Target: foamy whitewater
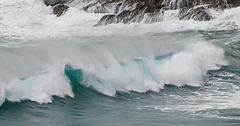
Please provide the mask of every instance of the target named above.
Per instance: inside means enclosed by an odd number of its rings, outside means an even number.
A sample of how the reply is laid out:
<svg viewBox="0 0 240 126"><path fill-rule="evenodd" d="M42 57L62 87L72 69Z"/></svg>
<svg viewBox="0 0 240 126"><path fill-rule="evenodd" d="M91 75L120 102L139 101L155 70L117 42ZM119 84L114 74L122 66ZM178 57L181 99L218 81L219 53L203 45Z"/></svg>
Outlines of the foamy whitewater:
<svg viewBox="0 0 240 126"><path fill-rule="evenodd" d="M94 26L103 15L84 12L79 9L87 3L78 1L71 3L69 9L64 16L58 17L52 14L52 8L46 5L40 0L0 0L0 106L0 125L56 125L60 123L64 126L71 125L139 125L198 125L239 125L240 101L239 87L240 83L239 50L240 34L239 30L240 24L240 7L220 11L210 10L215 19L208 21L178 20L176 11L165 11L162 22L150 24L139 23L123 24L113 24L105 26ZM34 113L28 115L27 108ZM7 114L11 110L15 115ZM16 122L11 122L13 118L17 118ZM89 118L96 119L93 123ZM182 123L175 122L178 118ZM16 112L19 106L20 113ZM126 117L120 115L131 115ZM171 121L164 123L167 119Z"/></svg>

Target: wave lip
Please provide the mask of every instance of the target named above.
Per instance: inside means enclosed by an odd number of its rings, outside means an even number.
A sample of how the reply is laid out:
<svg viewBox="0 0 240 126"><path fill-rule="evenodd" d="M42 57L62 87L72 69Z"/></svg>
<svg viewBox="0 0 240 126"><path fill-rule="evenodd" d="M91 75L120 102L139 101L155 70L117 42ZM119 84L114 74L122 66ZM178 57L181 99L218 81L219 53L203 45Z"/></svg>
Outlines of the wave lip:
<svg viewBox="0 0 240 126"><path fill-rule="evenodd" d="M171 57L171 59L167 61L159 67L159 73L161 80L165 80L162 82L166 83L183 84L189 84L192 86L199 86L200 83L202 83L202 77L206 75L208 70L211 70L221 68L218 66L227 65L227 63L224 59L224 52L222 49L218 48L211 44L205 43L196 43L185 50L177 53Z"/></svg>
<svg viewBox="0 0 240 126"><path fill-rule="evenodd" d="M222 66L227 64L224 58L224 51L220 48L215 46L210 43L200 42L186 46L184 50L162 56L157 56L154 58L139 58L120 60L109 52L103 52L109 56L104 57L106 61L100 63L99 59L92 59L92 56L87 57L89 61L86 66L84 61L73 62L77 59L71 60L69 59L65 62L50 67L44 72L23 78L14 78L8 83L1 83L0 98L0 103L2 103L6 100L13 102L19 102L23 100L28 100L40 103L48 103L52 102L52 97L55 96L63 97L67 96L74 97L74 96L71 83L77 83L83 86L92 88L98 92L110 96L115 96L117 92L130 92L132 91L142 93L149 91L159 92L160 90L164 88L165 84L170 84L178 86L188 85L193 86L200 86L203 82L203 77L207 75L207 71L218 69ZM73 74L66 74L66 65L72 63L78 67L73 67L80 70L80 73L73 73L75 77L69 77Z"/></svg>
<svg viewBox="0 0 240 126"><path fill-rule="evenodd" d="M188 85L193 86L200 86L203 82L203 77L207 75L207 71L217 69L224 65L227 65L227 61L225 61L224 56L224 51L220 48L208 43L201 43L203 42L188 46L185 50L177 52L169 57L166 57L162 59L139 59L131 61L119 62L114 62L109 66L102 66L101 68L88 70L88 69L81 68L83 71L84 80L80 83L88 87L92 87L99 92L110 96L114 96L118 91L125 92L133 91L143 93L149 91L155 91L157 92L164 87L165 84L172 84L178 86Z"/></svg>
<svg viewBox="0 0 240 126"><path fill-rule="evenodd" d="M49 72L36 75L30 76L26 78L21 78L13 80L8 84L3 86L2 90L0 92L1 104L6 100L13 102L19 102L24 100L28 100L36 102L43 104L44 103L51 103L53 98L52 97L54 96L63 97L67 96L74 97L74 94L73 94L71 85L69 85L69 82L66 77L62 74L61 69L51 69Z"/></svg>

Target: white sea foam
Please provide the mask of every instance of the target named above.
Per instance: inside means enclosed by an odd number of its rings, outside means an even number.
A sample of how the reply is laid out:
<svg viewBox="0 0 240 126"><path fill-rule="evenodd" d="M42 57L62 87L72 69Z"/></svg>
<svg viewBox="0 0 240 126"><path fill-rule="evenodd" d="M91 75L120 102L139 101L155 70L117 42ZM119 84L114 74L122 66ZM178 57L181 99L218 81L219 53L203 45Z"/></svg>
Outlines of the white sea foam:
<svg viewBox="0 0 240 126"><path fill-rule="evenodd" d="M218 69L220 65L226 65L227 63L224 59L224 51L220 48L216 47L210 43L200 42L190 44L180 51L178 51L171 56L161 59L155 59L154 57L161 53L158 52L152 53L157 50L146 48L146 45L156 46L155 42L146 43L140 46L137 44L141 43L128 42L120 43L130 49L121 48L115 49L111 47L119 47L118 42L110 42L107 44L100 44L94 43L88 44L82 43L78 44L74 43L59 43L47 45L25 46L15 48L11 48L0 50L2 55L0 66L1 70L0 74L1 78L1 101L7 100L12 101L30 100L41 103L48 103L52 101L52 96L57 96L61 97L68 96L73 97L73 94L70 83L64 74L64 66L68 64L72 65L75 68L80 68L84 74L84 80L80 83L87 87L91 87L97 91L106 95L113 96L115 95L117 91L124 91L125 92L134 91L143 93L147 91L158 91L163 88L165 84L173 84L177 86L189 85L194 86L201 86L203 75L205 77L207 70ZM141 50L134 50L136 43ZM158 46L156 49L160 49L165 47Z"/></svg>
<svg viewBox="0 0 240 126"><path fill-rule="evenodd" d="M129 25L125 25L121 24L96 27L94 26L104 14L94 14L85 12L79 9L82 3L75 2L71 4L68 12L64 16L58 17L52 14L52 8L45 6L41 0L9 0L7 1L1 0L0 5L1 9L0 13L0 17L1 37L8 39L16 38L25 40L27 39L48 38L46 37L55 38L62 38L78 36L86 37L90 35L93 36L119 35L129 36L142 34L141 35L151 32L155 33L170 32L192 30L220 30L239 29L240 23L240 14L239 16L240 7L237 8L227 9L223 11L216 11L212 10L211 14L216 18L211 21L195 21L191 20L185 21L179 21L176 16L179 11L165 11L162 22L152 24L134 23Z"/></svg>
<svg viewBox="0 0 240 126"><path fill-rule="evenodd" d="M35 75L25 78L13 80L7 85L5 87L5 93L6 91L5 98L8 100L14 102L18 101L19 102L23 100L28 100L35 101L39 103L47 103L52 102L52 96L56 96L61 97L68 96L73 97L72 89L70 85L68 80L63 76L65 75L61 72L63 71L56 70L51 70L47 72L49 73L44 73L37 75Z"/></svg>
<svg viewBox="0 0 240 126"><path fill-rule="evenodd" d="M216 19L206 22L190 21L180 21L175 18L176 11L167 11L163 21L155 24L132 24L126 25L120 24L96 27L92 26L101 18L102 14L92 14L81 11L77 5L72 5L67 13L61 17L53 16L51 7L46 7L40 0L0 0L0 38L4 43L1 42L0 53L0 104L5 100L14 101L29 100L41 103L46 103L51 102L53 96L73 96L70 85L64 73L64 65L70 64L75 68L79 68L83 70L84 74L84 79L82 82L85 86L93 88L99 92L107 95L114 96L118 90L126 92L131 91L141 92L152 91L158 91L163 88L164 84L174 84L177 86L187 85L196 86L201 86L202 78L208 70L217 69L219 65L226 65L223 50L203 40L197 35L191 34L188 36L179 37L175 34L171 34L167 37L159 35L157 40L152 37L148 37L147 33L155 33L172 32L190 30L219 30L239 28L239 12L240 8L231 9L216 13ZM35 44L26 44L20 43L16 46L6 47L10 43L9 39L18 39ZM160 62L155 60L155 56L161 56L175 51L173 55ZM73 38L77 38L76 42L65 42L67 38ZM57 43L52 41L52 38L62 40ZM111 36L121 37L120 41ZM90 39L82 38L91 36ZM131 36L137 36L134 40ZM36 44L33 42L40 42Z"/></svg>
<svg viewBox="0 0 240 126"><path fill-rule="evenodd" d="M137 109L142 110L152 110L150 111L156 110L164 112L177 112L186 113L194 115L199 115L210 118L230 119L234 119L239 120L239 116L229 115L227 114L223 111L221 113L221 110L231 110L240 109L239 105L240 101L239 97L240 95L239 90L239 86L236 85L232 83L224 82L220 82L214 81L216 82L211 82L212 84L210 87L206 86L205 89L207 90L200 90L195 92L191 95L182 96L178 95L169 95L164 98L170 101L174 101L174 104L170 102L166 104L154 105L138 106Z"/></svg>
<svg viewBox="0 0 240 126"><path fill-rule="evenodd" d="M159 64L155 59L142 59L141 63L132 61L124 62L124 65L122 65L117 61L115 61L113 57L111 63L106 69L103 65L101 68L88 70L83 68L86 77L83 83L94 88L100 92L109 95L114 95L118 91L127 91L145 92L150 90L153 91L158 91L163 88L164 84L173 84L177 86L189 85L194 86L201 86L203 78L206 74L208 70L218 69L222 65L226 65L227 63L224 59L224 52L223 50L212 45L207 43L197 43L188 47L184 50L176 53L168 59L163 59L164 61Z"/></svg>

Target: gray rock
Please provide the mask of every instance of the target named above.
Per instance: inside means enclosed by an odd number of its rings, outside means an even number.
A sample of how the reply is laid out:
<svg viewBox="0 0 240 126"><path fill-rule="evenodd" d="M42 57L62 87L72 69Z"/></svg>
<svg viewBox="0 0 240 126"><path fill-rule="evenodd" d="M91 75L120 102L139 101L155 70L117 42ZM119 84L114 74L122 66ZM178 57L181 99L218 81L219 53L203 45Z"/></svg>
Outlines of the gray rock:
<svg viewBox="0 0 240 126"><path fill-rule="evenodd" d="M69 2L72 2L74 0L44 0L42 1L46 4L44 5L50 6L54 6L58 4L65 4Z"/></svg>
<svg viewBox="0 0 240 126"><path fill-rule="evenodd" d="M97 24L98 25L105 25L115 23L122 23L126 24L130 23L139 22L151 23L160 21L161 19L159 18L161 14L161 10L164 6L160 4L156 4L159 2L161 3L159 0L154 3L146 3L146 1L140 0L131 1L126 1L122 3L121 2L121 6L117 13L110 14L103 16ZM155 1L150 1L153 2Z"/></svg>
<svg viewBox="0 0 240 126"><path fill-rule="evenodd" d="M54 6L53 9L53 13L58 17L64 15L67 10L68 10L69 6L62 4L58 4Z"/></svg>
<svg viewBox="0 0 240 126"><path fill-rule="evenodd" d="M89 3L81 9L88 12L95 13L107 13L107 15L103 16L97 24L98 25L105 25L115 23L122 23L127 24L133 22L140 22L151 23L158 22L162 20L162 13L166 10L179 10L179 14L178 16L180 20L187 20L191 19L201 21L207 21L213 19L210 13L209 9L221 10L232 7L240 6L240 0L93 0L81 0ZM45 4L48 5L65 4L69 3L74 0L45 0ZM60 16L67 11L67 7L57 7L55 15Z"/></svg>
<svg viewBox="0 0 240 126"><path fill-rule="evenodd" d="M211 15L209 13L207 8L203 7L197 7L199 8L184 9L184 8L180 10L179 15L179 19L182 20L189 20L191 19L201 21L208 21L212 19L213 19Z"/></svg>
<svg viewBox="0 0 240 126"><path fill-rule="evenodd" d="M126 9L126 8L130 10L131 9L133 9L135 5L134 4L138 3L137 0L98 0L98 1L91 3L90 3L81 9L91 13L111 13L116 14Z"/></svg>
<svg viewBox="0 0 240 126"><path fill-rule="evenodd" d="M115 20L116 16L117 15L111 14L107 15L104 15L100 20L95 26L104 25L110 24L117 23L117 22L116 18Z"/></svg>
<svg viewBox="0 0 240 126"><path fill-rule="evenodd" d="M240 6L240 0L227 0L228 4L232 7L235 7Z"/></svg>

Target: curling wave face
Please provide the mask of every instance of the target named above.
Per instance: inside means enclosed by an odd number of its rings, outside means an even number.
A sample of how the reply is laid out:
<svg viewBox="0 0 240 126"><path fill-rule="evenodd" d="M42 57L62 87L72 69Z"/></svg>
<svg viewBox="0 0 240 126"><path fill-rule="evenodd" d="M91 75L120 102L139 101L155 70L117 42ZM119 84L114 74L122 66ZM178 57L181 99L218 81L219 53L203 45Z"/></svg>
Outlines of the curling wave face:
<svg viewBox="0 0 240 126"><path fill-rule="evenodd" d="M212 14L216 17L213 21L201 22L190 20L184 21L180 21L176 18L177 12L173 10L165 11L162 22L151 24L134 23L127 25L119 24L95 27L94 26L103 15L87 13L78 9L85 3L71 3L69 10L63 17L57 17L52 14L52 8L45 6L43 2L38 0L12 0L0 3L0 41L0 70L0 104L6 101L17 102L24 100L34 101L40 103L47 103L52 102L53 96L65 97L66 96L74 97L72 82L75 81L84 86L92 88L100 93L111 96L115 96L117 92L128 92L132 91L142 93L149 91L153 91L157 92L164 88L164 85L169 84L180 86L186 85L199 87L206 83L205 79L209 70L216 70L230 63L237 63L239 60L233 57L239 54L234 45L238 45L238 42L218 44L217 41L205 40L205 36L211 35L211 31L238 31L240 24L239 7L217 12L213 10ZM72 79L70 72L76 70L78 77Z"/></svg>
<svg viewBox="0 0 240 126"><path fill-rule="evenodd" d="M83 86L92 88L100 93L111 96L114 96L118 91L123 92L133 91L143 93L149 91L158 91L164 88L164 84L172 84L178 86L188 85L193 86L201 86L203 83L203 77L207 75L207 71L218 69L222 66L227 64L224 58L224 52L221 48L217 47L210 43L204 42L194 42L190 41L183 43L174 43L169 40L170 36L165 36L165 38L170 44L166 44L167 41L161 42L139 42L137 38L133 37L131 41L121 42L124 39L110 39L110 43L108 38L98 43L94 42L84 43L78 43L74 42L70 43L37 44L6 48L1 49L1 74L1 98L2 104L5 100L12 101L30 100L42 103L47 103L52 101L52 96L57 96L61 97L68 96L73 97L71 81L79 82ZM78 70L78 80L72 80L67 73L74 69ZM164 39L164 35L161 35L161 39ZM176 48L170 48L174 44ZM179 35L180 39L183 36ZM122 47L121 49L117 47Z"/></svg>

